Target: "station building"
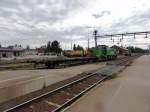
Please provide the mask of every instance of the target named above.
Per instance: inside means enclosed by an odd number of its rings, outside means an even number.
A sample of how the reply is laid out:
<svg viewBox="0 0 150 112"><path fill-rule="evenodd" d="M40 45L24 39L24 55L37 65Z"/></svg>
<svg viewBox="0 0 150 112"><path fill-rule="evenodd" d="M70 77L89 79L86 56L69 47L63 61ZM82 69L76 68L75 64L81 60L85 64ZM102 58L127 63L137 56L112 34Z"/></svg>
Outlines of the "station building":
<svg viewBox="0 0 150 112"><path fill-rule="evenodd" d="M38 54L38 51L35 49L25 49L24 54L25 56L36 55Z"/></svg>
<svg viewBox="0 0 150 112"><path fill-rule="evenodd" d="M20 46L10 46L8 47L0 47L0 58L10 58L14 57L23 56L24 54L24 49Z"/></svg>

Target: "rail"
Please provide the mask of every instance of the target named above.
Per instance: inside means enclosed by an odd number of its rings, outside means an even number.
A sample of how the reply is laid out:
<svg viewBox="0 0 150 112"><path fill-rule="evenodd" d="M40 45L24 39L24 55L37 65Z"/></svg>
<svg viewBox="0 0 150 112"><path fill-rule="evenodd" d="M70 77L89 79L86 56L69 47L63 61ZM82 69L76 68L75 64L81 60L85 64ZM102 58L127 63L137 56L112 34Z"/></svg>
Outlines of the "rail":
<svg viewBox="0 0 150 112"><path fill-rule="evenodd" d="M72 82L65 85L54 90L49 92L37 97L27 101L11 108L4 111L5 112L10 112L15 110L16 109L24 106L35 101L36 100L40 99L46 96L50 95L54 93L56 93L68 87L78 83L87 79L95 75L102 75L97 73L99 72L97 71L95 72L94 72L90 74L89 74L86 76ZM100 82L101 82L107 77L105 76L106 77L102 76L104 77L96 83L95 83L90 87L86 89L83 91L82 91L77 95L69 100L63 104L58 108L57 108L52 112L56 112L61 109L65 106L69 104L68 103L72 102L72 100L74 100L83 94L91 88Z"/></svg>

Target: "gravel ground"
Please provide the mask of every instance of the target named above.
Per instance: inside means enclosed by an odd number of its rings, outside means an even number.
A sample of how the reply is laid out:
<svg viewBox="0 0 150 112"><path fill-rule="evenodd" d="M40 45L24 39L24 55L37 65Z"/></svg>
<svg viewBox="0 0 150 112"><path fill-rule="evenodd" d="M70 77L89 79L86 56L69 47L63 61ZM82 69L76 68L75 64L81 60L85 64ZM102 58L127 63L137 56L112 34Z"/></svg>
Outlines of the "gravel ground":
<svg viewBox="0 0 150 112"><path fill-rule="evenodd" d="M82 98L77 102L65 111L68 112L150 112L150 86L150 68L149 70L150 62L150 56L143 56L139 58L138 58L133 64L120 74L119 75L116 79L114 79L104 82L103 85L101 85Z"/></svg>
<svg viewBox="0 0 150 112"><path fill-rule="evenodd" d="M56 80L69 78L86 71L97 69L106 65L98 64L85 64L87 65L83 65L71 67L60 69L49 69L33 70L20 70L14 71L16 70L12 71L14 70L6 71L1 71L0 74L0 88L5 86L5 84L10 85L12 85L11 81L16 81L12 83L14 84L17 83L30 79L35 79L41 77L51 77L51 78L53 81Z"/></svg>
<svg viewBox="0 0 150 112"><path fill-rule="evenodd" d="M41 95L42 94L46 93L59 87L73 81L78 79L86 75L87 74L83 72L83 73L75 75L74 77L68 78L67 79L53 84L47 87L37 91L27 94L23 96L18 97L8 101L0 104L0 112L4 110L14 106L15 105L19 104L28 100L36 97ZM88 72L92 72L96 70L90 70L92 71L88 71Z"/></svg>
<svg viewBox="0 0 150 112"><path fill-rule="evenodd" d="M102 67L106 65L98 64L87 64L85 65L70 67L62 69L52 69L32 70L26 70L8 71L1 71L0 74L0 103L1 103L14 98L20 96L36 91L55 83L72 77L83 72L97 69Z"/></svg>

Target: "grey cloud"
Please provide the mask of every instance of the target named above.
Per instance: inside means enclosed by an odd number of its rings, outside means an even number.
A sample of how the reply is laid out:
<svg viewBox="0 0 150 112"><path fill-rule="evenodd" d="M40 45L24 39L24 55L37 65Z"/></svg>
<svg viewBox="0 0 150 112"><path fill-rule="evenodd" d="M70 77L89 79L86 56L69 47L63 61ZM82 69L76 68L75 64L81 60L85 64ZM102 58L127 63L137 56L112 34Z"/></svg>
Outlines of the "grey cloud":
<svg viewBox="0 0 150 112"><path fill-rule="evenodd" d="M72 11L82 7L83 0L82 2L79 0L73 1L75 0L70 0L68 3L68 0L57 0L53 1L45 0L14 0L9 2L9 0L4 0L0 1L1 6L0 9L0 16L9 17L10 19L15 15L19 17L15 19L22 18L28 22L29 21L35 22L36 23L44 21L53 23L54 22L62 20L66 18Z"/></svg>
<svg viewBox="0 0 150 112"><path fill-rule="evenodd" d="M80 40L84 40L88 37L90 32L91 39L92 37L92 31L90 30L93 26L88 26L82 25L70 28L63 30L57 31L56 29L50 28L46 28L46 26L42 26L45 28L41 28L40 29L39 24L44 23L52 26L58 23L60 23L64 20L68 18L68 16L75 15L76 11L80 12L80 10L84 9L86 4L89 1L85 0L0 0L0 43L4 43L8 45L11 44L17 44L15 43L21 44L25 46L27 44L31 44L31 46L39 45L44 43L44 45L47 41L51 41L56 39L65 43L70 42L70 38L64 38L67 36L81 36ZM145 22L149 21L150 15L148 10L147 12L146 12L142 14L138 14L128 18L112 25L111 29L118 31L131 27L130 30L135 25L140 27L140 25L144 26ZM105 10L107 11L101 11L103 12L97 14L93 14L93 17L98 18L111 14L110 11ZM100 28L101 32L106 32Z"/></svg>
<svg viewBox="0 0 150 112"><path fill-rule="evenodd" d="M149 26L148 24L150 23L150 9L142 13L138 13L138 12L132 16L129 17L125 19L121 20L118 22L113 24L111 28L112 29L115 31L115 30L118 31L127 31L125 32L130 31L128 32L135 31L148 30Z"/></svg>
<svg viewBox="0 0 150 112"><path fill-rule="evenodd" d="M0 28L0 41L8 44L15 43L19 43L26 44L31 42L34 43L38 42L39 43L44 41L57 39L60 40L67 41L67 39L63 40L65 35L71 34L67 32L69 31L62 31L58 32L54 30L46 29L47 28L43 29L38 28L38 24L45 22L46 24L50 24L52 25L58 22L62 21L66 18L72 13L76 10L78 10L84 7L84 4L85 0L69 0L71 1L65 0L1 0L0 3L0 21L1 19Z"/></svg>
<svg viewBox="0 0 150 112"><path fill-rule="evenodd" d="M93 14L93 17L98 18L100 18L107 15L110 15L112 13L109 11L102 11L102 12L97 14Z"/></svg>

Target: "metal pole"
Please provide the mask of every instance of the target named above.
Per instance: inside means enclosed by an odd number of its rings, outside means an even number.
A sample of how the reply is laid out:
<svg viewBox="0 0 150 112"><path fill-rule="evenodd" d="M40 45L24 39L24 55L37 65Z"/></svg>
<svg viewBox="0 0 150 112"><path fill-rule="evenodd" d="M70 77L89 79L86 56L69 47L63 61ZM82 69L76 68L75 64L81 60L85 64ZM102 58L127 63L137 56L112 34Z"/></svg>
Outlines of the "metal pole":
<svg viewBox="0 0 150 112"><path fill-rule="evenodd" d="M89 43L89 37L88 39L88 51L90 46Z"/></svg>
<svg viewBox="0 0 150 112"><path fill-rule="evenodd" d="M123 39L123 33L122 35L122 41Z"/></svg>
<svg viewBox="0 0 150 112"><path fill-rule="evenodd" d="M135 32L134 34L134 40L135 38Z"/></svg>
<svg viewBox="0 0 150 112"><path fill-rule="evenodd" d="M144 38L148 38L148 37L146 32L146 37Z"/></svg>
<svg viewBox="0 0 150 112"><path fill-rule="evenodd" d="M97 35L98 31L96 30L94 30L94 34L95 46L97 49Z"/></svg>
<svg viewBox="0 0 150 112"><path fill-rule="evenodd" d="M148 45L148 52L150 56L150 45Z"/></svg>
<svg viewBox="0 0 150 112"><path fill-rule="evenodd" d="M72 49L73 51L72 46L73 42L72 41L73 41L71 36L71 51Z"/></svg>

